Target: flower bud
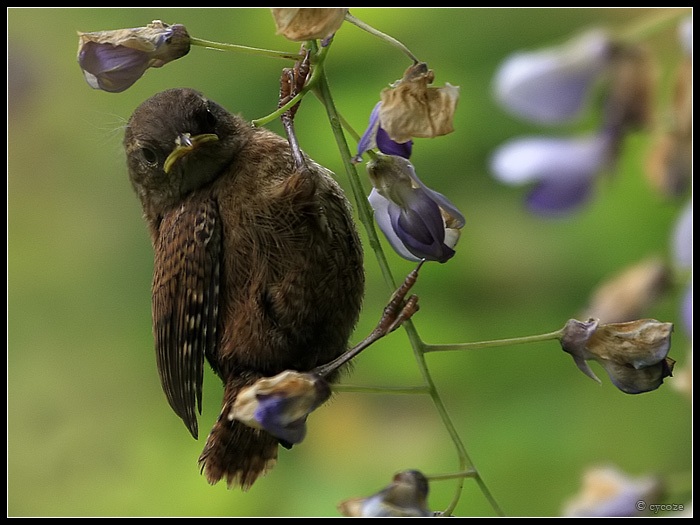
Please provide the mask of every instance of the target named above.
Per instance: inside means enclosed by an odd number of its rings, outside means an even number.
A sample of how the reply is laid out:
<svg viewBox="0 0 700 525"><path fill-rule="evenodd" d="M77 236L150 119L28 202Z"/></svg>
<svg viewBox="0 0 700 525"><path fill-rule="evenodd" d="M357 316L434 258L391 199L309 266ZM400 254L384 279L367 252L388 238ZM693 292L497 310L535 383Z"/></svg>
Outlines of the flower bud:
<svg viewBox="0 0 700 525"><path fill-rule="evenodd" d="M331 393L330 388L324 380L311 374L287 370L273 377L261 378L252 385L241 390L237 397L229 417L230 420L236 419L251 427L265 430L280 440L285 447L302 441L306 433L306 420L309 414L327 400Z"/></svg>
<svg viewBox="0 0 700 525"><path fill-rule="evenodd" d="M431 138L448 134L454 131L453 118L459 98L459 88L448 83L443 87L428 87L434 80L434 72L428 69L426 63L417 63L407 69L403 78L389 88L383 90L381 94L381 105L379 109L379 119L381 126L392 140L398 143L404 143L414 138Z"/></svg>
<svg viewBox="0 0 700 525"><path fill-rule="evenodd" d="M86 33L78 33L79 37L78 62L89 85L94 88L110 92L120 92L125 90L138 80L149 67L160 67L187 54L190 48L190 39L185 27L178 24L170 26L157 20L145 27Z"/></svg>
<svg viewBox="0 0 700 525"><path fill-rule="evenodd" d="M432 512L427 508L428 481L420 471L412 470L396 474L391 484L375 494L366 498L355 498L343 501L338 506L341 513L347 517L427 517L432 516Z"/></svg>
<svg viewBox="0 0 700 525"><path fill-rule="evenodd" d="M670 348L673 325L650 319L646 319L623 323L599 324L598 319L591 319L585 323L572 319L566 323L560 342L564 351L571 354L580 370L593 379L600 382L585 360L595 360L604 368L615 386L624 392L634 394L655 390L663 383L663 379L671 375L674 361L667 357Z"/></svg>
<svg viewBox="0 0 700 525"><path fill-rule="evenodd" d="M380 155L366 164L368 173L374 188L370 194L369 201L374 210L377 223L391 245L398 254L411 261L430 260L446 263L454 254L454 248L459 238L460 232L465 223L464 218L457 208L443 195L430 189L421 182L409 161L401 157Z"/></svg>
<svg viewBox="0 0 700 525"><path fill-rule="evenodd" d="M341 27L349 8L271 8L272 13L278 33L293 41L303 41L320 39L324 40L331 36Z"/></svg>

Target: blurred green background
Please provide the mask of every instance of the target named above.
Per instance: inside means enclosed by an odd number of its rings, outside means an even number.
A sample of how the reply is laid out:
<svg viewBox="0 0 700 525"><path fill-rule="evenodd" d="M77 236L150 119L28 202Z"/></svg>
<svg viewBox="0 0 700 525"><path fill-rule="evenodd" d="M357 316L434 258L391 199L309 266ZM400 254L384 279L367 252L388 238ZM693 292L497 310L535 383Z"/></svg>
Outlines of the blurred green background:
<svg viewBox="0 0 700 525"><path fill-rule="evenodd" d="M8 9L8 516L337 516L336 504L346 498L368 495L386 485L398 470L419 469L428 475L457 469L455 450L428 397L343 393L310 417L307 440L290 451L282 450L277 467L248 493L207 485L196 464L204 440L194 441L166 403L156 372L150 324L151 247L137 200L130 187L121 148L122 127L135 107L157 91L176 86L193 87L248 119L258 118L275 109L281 61L194 47L185 58L148 73L125 93L111 94L89 89L76 62L77 32L142 26L156 19L185 25L193 37L296 52L298 46L277 35L268 9ZM528 216L521 204L526 189L504 187L492 179L487 170L488 153L507 138L530 132L549 132L509 116L491 102L490 80L499 62L512 51L555 43L594 23L623 29L650 9L362 9L351 10L359 18L402 41L436 72L435 86L447 82L462 87L453 135L416 142L412 160L424 181L453 200L468 218L456 256L447 265L426 265L416 287L422 306L414 321L420 334L429 343L465 342L550 332L579 314L595 286L610 275L650 254L668 255L671 230L684 200L669 200L656 194L643 175L650 135L629 137L615 176L600 180L593 203L572 216L554 221ZM507 515L554 516L579 487L581 474L591 464L612 462L632 475L657 473L674 482L665 502L688 503L690 491L692 411L689 399L671 386L671 378L656 392L631 397L616 390L599 367L602 387L583 375L556 342L460 353L431 354L426 357L441 394L470 455ZM337 34L328 63L329 79L339 111L361 132L381 89L401 76L409 61L395 49L346 23ZM412 386L421 382L406 335L400 330L361 355L349 383L365 385ZM337 173L343 186L349 187L321 105L311 97L302 104L296 125L303 149ZM367 254L368 292L355 341L372 329L389 294L371 252ZM690 340L678 326L679 289L674 289L652 307L647 316L677 323L671 355L680 369L689 363ZM659 101L667 103L678 52L674 27L650 39L659 58ZM494 515L475 483L468 480L455 515ZM221 383L208 373L201 427L208 430L220 411ZM430 505L437 510L448 504L455 482L431 482ZM397 278L414 265L388 254Z"/></svg>

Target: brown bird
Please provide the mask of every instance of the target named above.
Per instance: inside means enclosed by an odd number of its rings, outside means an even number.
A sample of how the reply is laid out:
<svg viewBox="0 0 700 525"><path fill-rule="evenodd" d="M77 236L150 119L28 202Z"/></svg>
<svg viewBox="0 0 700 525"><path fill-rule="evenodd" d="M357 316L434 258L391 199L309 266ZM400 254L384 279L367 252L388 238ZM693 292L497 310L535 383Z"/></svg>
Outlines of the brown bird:
<svg viewBox="0 0 700 525"><path fill-rule="evenodd" d="M239 391L262 377L272 376L285 370L310 371L345 352L360 311L364 287L362 252L347 200L332 173L303 154L303 167L286 139L264 128L257 128L191 89L172 89L154 95L137 108L127 124L124 142L131 183L140 199L154 249L154 271L152 293L153 330L159 376L170 405L196 439L198 434L197 412L201 413L204 357L224 383L223 406L198 462L211 484L225 478L229 486L250 487L257 478L271 468L277 459L278 440L263 430L253 429L227 417Z"/></svg>

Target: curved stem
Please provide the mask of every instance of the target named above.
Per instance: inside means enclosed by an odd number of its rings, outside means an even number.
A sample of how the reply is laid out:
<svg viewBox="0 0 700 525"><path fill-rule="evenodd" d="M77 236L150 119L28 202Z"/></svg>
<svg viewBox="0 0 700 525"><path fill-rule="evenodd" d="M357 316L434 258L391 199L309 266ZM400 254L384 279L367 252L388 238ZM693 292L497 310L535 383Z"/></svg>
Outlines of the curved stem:
<svg viewBox="0 0 700 525"><path fill-rule="evenodd" d="M345 17L346 21L375 36L385 41L401 50L405 54L415 63L420 62L416 56L402 43L396 39L382 32L377 30L371 26L360 20L348 12Z"/></svg>
<svg viewBox="0 0 700 525"><path fill-rule="evenodd" d="M654 9L652 15L645 17L641 17L627 28L622 31L620 35L621 39L631 42L638 42L661 30L663 30L673 24L677 23L681 18L692 14L691 8L670 8L666 9Z"/></svg>
<svg viewBox="0 0 700 525"><path fill-rule="evenodd" d="M414 355L424 380L428 387L431 398L457 450L459 465L459 469L463 471L469 470L474 472L472 476L479 486L484 496L498 515L503 516L503 512L478 472L467 452L465 447L457 431L437 390L425 360L426 345L420 338L413 324L409 319L404 325L414 350ZM445 515L451 515L459 501L462 491L464 480L463 476L458 478L458 484L452 500L444 512Z"/></svg>

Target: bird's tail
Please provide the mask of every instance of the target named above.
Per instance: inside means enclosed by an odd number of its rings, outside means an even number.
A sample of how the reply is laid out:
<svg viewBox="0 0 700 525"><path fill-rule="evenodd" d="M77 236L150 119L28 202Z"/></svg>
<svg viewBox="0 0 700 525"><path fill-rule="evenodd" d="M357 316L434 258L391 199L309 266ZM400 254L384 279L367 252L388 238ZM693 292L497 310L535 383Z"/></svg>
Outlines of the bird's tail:
<svg viewBox="0 0 700 525"><path fill-rule="evenodd" d="M209 483L214 484L225 478L229 488L239 487L247 491L259 476L263 475L273 467L276 461L278 452L278 440L263 430L254 429L234 419L228 418L240 387L230 383L225 386L223 408L207 439L206 445L199 459L200 468Z"/></svg>

